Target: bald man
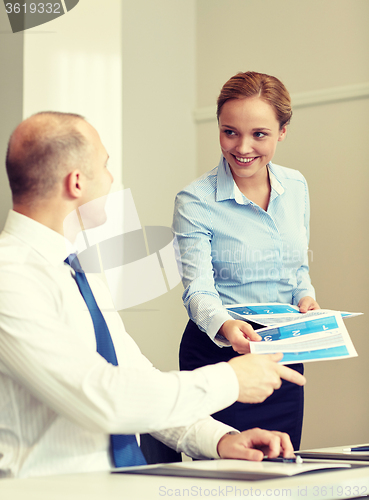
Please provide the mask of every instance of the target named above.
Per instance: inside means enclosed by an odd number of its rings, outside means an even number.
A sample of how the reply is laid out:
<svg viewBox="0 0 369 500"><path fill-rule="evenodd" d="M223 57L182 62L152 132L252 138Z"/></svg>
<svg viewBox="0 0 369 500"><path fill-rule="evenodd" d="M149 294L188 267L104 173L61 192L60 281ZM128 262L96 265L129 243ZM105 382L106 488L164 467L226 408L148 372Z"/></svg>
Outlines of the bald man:
<svg viewBox="0 0 369 500"><path fill-rule="evenodd" d="M208 416L236 402L260 402L281 386L281 378L303 386L305 378L298 373L278 364L281 355L266 356L244 355L229 361L187 372L162 373L153 367L126 332L104 284L97 275L89 275L88 282L111 337L117 359L115 364L99 351L98 330L88 309L74 269L65 260L68 256L64 223L66 217L93 200L100 200L83 220L90 228L105 222L104 203L113 179L107 167L108 155L95 129L79 115L47 112L37 114L22 122L12 134L8 147L6 166L13 197L13 206L0 239L0 450L3 454L0 467L7 475L21 477L60 473L108 470L117 465L111 436L150 433L173 448L196 458L238 458L260 461L266 453L270 457L294 454L289 437L282 433L253 429L240 433Z"/></svg>

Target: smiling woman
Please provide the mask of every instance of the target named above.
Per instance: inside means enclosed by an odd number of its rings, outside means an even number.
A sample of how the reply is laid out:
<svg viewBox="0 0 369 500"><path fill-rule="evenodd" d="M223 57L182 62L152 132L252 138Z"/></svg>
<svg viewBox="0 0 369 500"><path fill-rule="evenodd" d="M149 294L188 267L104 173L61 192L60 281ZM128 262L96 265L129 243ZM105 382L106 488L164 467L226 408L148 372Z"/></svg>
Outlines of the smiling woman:
<svg viewBox="0 0 369 500"><path fill-rule="evenodd" d="M248 98L228 100L223 106L219 118L220 140L221 150L231 170L235 182L242 193L257 203L266 211L269 203L270 188L268 172L266 166L271 160L274 155L278 141L282 141L286 134L286 124L281 128L272 107L258 96Z"/></svg>
<svg viewBox="0 0 369 500"><path fill-rule="evenodd" d="M224 361L249 351L249 340L257 341L261 339L249 324L232 318L223 305L242 303L278 302L298 305L301 312L319 308L309 276L307 252L309 235L309 199L306 181L300 172L271 163L278 143L285 138L292 113L290 96L284 85L275 77L253 72L235 74L223 87L219 96L217 113L222 156L218 167L201 177L179 193L176 199L173 226L179 245L185 290L183 300L190 319L182 339L180 351L180 369L191 370L203 365ZM254 426L288 432L296 450L300 446L303 412L303 389L284 382L282 387L261 404L235 404L213 416L243 431ZM303 365L293 365L294 369L302 373Z"/></svg>

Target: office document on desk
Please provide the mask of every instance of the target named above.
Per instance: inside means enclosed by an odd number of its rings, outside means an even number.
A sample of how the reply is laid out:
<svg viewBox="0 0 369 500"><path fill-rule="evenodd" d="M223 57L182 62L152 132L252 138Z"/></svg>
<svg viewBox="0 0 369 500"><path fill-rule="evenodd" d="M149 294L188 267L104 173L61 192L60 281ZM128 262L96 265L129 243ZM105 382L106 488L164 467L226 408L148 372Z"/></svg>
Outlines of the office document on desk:
<svg viewBox="0 0 369 500"><path fill-rule="evenodd" d="M252 481L275 478L290 477L301 474L325 470L340 469L344 470L350 468L351 464L339 463L324 463L320 462L300 463L293 463L257 462L242 460L203 460L191 462L184 462L165 464L157 464L146 466L114 469L112 473L120 473L152 475L191 477L244 480Z"/></svg>

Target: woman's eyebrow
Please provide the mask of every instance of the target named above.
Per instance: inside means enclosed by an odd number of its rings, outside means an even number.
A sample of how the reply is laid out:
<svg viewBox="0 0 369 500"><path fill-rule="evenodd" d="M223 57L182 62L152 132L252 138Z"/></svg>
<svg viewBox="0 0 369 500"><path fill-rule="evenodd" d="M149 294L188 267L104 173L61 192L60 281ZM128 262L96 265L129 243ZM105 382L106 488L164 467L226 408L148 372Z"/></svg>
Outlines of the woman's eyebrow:
<svg viewBox="0 0 369 500"><path fill-rule="evenodd" d="M230 126L231 125L222 124L221 127L223 128L227 128L231 129L236 130L236 127Z"/></svg>

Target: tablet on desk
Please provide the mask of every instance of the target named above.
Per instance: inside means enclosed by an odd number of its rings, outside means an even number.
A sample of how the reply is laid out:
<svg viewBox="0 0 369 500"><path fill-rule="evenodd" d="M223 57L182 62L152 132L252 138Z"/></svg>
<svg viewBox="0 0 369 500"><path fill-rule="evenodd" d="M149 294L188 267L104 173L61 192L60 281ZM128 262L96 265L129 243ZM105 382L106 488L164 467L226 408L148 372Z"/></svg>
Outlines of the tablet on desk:
<svg viewBox="0 0 369 500"><path fill-rule="evenodd" d="M359 445L343 446L326 448L309 450L303 451L296 451L295 453L300 456L304 459L325 460L333 460L351 462L368 462L369 467L369 447L368 443L363 445Z"/></svg>

